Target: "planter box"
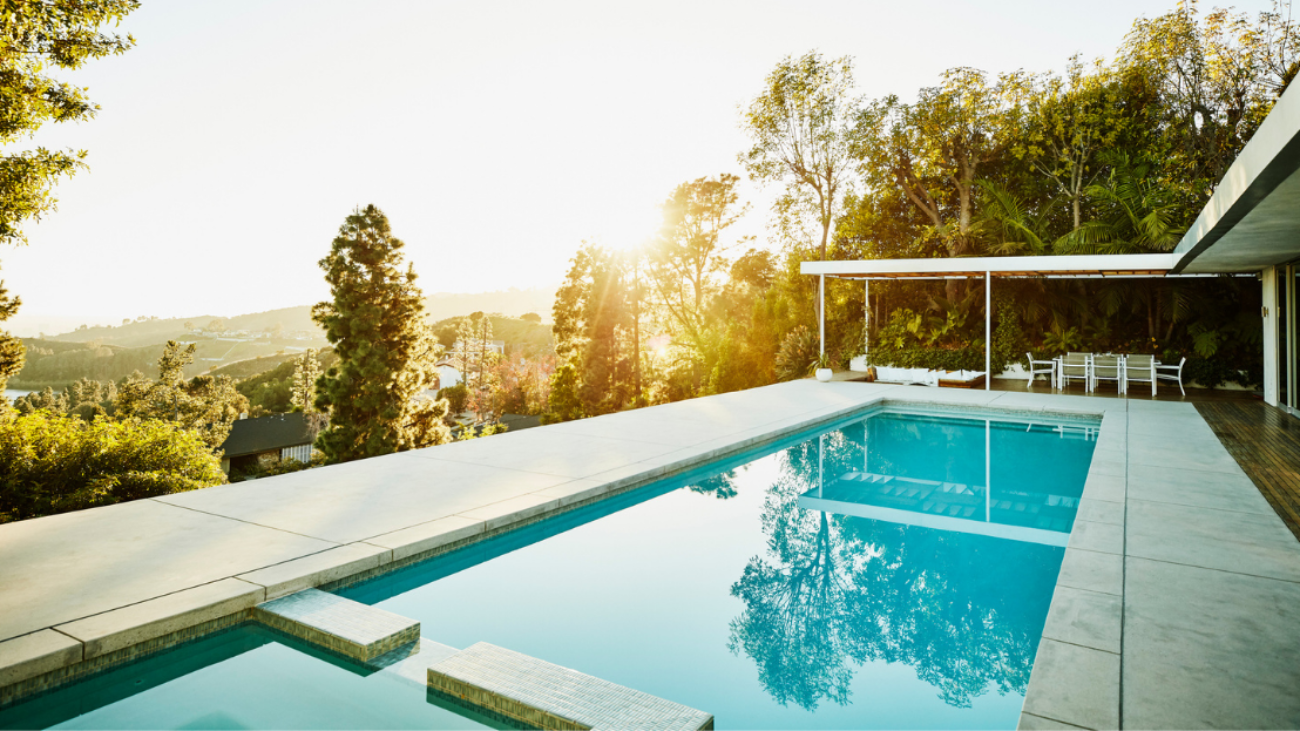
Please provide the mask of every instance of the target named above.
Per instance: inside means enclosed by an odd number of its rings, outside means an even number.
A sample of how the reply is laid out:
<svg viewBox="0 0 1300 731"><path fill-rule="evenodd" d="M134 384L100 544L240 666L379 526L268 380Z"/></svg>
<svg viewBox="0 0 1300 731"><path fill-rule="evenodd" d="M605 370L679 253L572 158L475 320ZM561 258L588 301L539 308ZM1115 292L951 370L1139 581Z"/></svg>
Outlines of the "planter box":
<svg viewBox="0 0 1300 731"><path fill-rule="evenodd" d="M986 377L983 372L947 372L940 376L938 382L939 387L972 389L973 388L980 388L985 385Z"/></svg>
<svg viewBox="0 0 1300 731"><path fill-rule="evenodd" d="M921 385L936 387L970 388L983 387L986 373L978 371L935 371L926 369L879 366L877 370L877 381L882 382Z"/></svg>

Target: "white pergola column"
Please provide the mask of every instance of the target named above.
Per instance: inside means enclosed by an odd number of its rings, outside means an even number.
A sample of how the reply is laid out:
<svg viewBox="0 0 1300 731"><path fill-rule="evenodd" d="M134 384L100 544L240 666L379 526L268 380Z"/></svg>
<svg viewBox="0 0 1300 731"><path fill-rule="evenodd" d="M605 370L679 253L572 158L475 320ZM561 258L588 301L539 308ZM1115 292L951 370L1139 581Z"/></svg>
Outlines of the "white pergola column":
<svg viewBox="0 0 1300 731"><path fill-rule="evenodd" d="M985 391L991 390L991 382L992 378L991 369L991 342L992 338L991 327L991 271L986 271L986 347L985 370L986 368Z"/></svg>
<svg viewBox="0 0 1300 731"><path fill-rule="evenodd" d="M819 354L824 355L825 351L824 343L825 331L825 274L819 275L819 306L818 310L819 328L819 345L820 347Z"/></svg>
<svg viewBox="0 0 1300 731"><path fill-rule="evenodd" d="M868 367L870 363L869 348L870 307L870 279L864 280L864 361Z"/></svg>

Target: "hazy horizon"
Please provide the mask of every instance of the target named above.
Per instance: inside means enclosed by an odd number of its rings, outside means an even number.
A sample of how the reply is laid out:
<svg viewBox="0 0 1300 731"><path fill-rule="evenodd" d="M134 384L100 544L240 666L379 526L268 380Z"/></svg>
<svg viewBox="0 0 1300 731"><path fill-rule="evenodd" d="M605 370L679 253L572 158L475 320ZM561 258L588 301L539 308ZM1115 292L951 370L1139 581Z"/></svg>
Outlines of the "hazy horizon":
<svg viewBox="0 0 1300 731"><path fill-rule="evenodd" d="M555 285L582 239L623 247L644 240L656 229L658 204L682 181L739 170L738 108L759 92L767 74L782 57L816 49L829 56L853 55L861 94L912 96L950 66L971 66L990 72L1060 70L1071 54L1111 57L1135 18L1170 11L1174 0L1053 5L1017 0L973 4L949 1L925 7L863 2L612 5L592 2L471 4L301 2L147 3L120 27L139 41L132 51L57 76L88 87L101 115L81 125L48 125L21 149L42 146L88 148L91 170L57 184L60 208L26 229L32 245L0 253L0 278L25 302L17 321L95 316L111 323L140 316L237 315L317 302L328 294L316 261L324 256L341 221L356 206L374 202L388 214L426 293L491 291ZM737 231L763 237L769 197L745 182L740 192L755 207ZM1269 4L1257 0L1236 6L1253 14Z"/></svg>
<svg viewBox="0 0 1300 731"><path fill-rule="evenodd" d="M96 315L51 316L21 313L5 322L5 327L14 335L24 338L32 338L41 335L54 336L72 333L82 325L115 327L123 324L123 318L113 318ZM491 295L501 295L501 300L509 300L512 295L547 295L552 299L559 284L529 288L513 288L483 292L426 292L425 297L433 305L426 313L429 319L436 321L455 314L468 314L474 310L462 307L453 312L445 306L438 307L438 301L450 299L464 301ZM174 316L158 316L163 320L215 318L230 318L309 306L315 303L299 303L265 310L247 311L231 308L223 312L192 312ZM526 308L507 306L489 307L485 311L517 317L528 311L534 311L546 321L551 320L551 310L538 302L535 307ZM465 313L460 313L459 309L466 309Z"/></svg>

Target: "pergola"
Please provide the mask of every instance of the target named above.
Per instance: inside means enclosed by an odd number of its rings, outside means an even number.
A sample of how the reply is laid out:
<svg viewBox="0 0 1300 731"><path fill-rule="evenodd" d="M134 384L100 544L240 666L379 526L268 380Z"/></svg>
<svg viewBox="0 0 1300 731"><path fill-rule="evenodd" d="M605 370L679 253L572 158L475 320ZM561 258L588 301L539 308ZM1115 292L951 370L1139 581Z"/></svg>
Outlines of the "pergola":
<svg viewBox="0 0 1300 731"><path fill-rule="evenodd" d="M839 261L806 261L801 263L801 274L819 276L819 330L820 352L824 353L825 323L825 281L827 277L864 281L866 324L870 322L870 281L875 280L914 279L961 279L984 278L986 334L985 341L985 390L991 389L991 295L993 278L1146 278L1218 276L1209 273L1187 274L1175 273L1183 254L1161 254L979 257L961 257L914 259L886 259Z"/></svg>

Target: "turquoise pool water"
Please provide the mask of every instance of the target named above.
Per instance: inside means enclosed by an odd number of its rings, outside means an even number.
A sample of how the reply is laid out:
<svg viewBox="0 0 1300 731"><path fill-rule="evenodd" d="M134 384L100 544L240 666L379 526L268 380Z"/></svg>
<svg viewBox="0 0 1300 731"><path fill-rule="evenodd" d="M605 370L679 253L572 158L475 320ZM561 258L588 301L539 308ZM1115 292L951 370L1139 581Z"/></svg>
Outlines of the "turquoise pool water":
<svg viewBox="0 0 1300 731"><path fill-rule="evenodd" d="M460 648L483 640L707 711L721 728L1014 728L1094 445L1097 422L1030 423L971 414L881 413L668 480L343 590L339 593L422 621L424 637ZM439 706L418 685L387 672L371 673L263 630L242 627L0 712L0 727L141 728L472 728L485 722Z"/></svg>

